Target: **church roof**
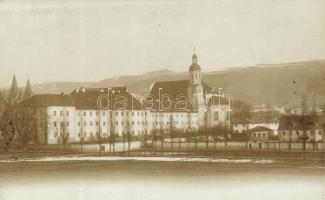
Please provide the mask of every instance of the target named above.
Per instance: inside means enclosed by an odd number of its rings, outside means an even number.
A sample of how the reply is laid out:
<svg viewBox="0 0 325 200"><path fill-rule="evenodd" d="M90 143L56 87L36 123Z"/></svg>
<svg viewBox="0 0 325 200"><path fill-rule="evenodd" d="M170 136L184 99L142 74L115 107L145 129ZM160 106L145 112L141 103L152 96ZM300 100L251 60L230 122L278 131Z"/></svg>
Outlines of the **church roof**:
<svg viewBox="0 0 325 200"><path fill-rule="evenodd" d="M24 97L23 96L24 100L27 99L32 96L32 89L30 83L30 81L28 80L25 88Z"/></svg>
<svg viewBox="0 0 325 200"><path fill-rule="evenodd" d="M190 71L194 71L201 70L201 69L200 65L196 63L192 63L189 68Z"/></svg>
<svg viewBox="0 0 325 200"><path fill-rule="evenodd" d="M174 81L168 81L154 82L150 90L150 96L154 98L155 99L159 99L159 88L161 88L161 92L160 95L168 95L174 100L176 100L177 97L182 96L188 97L188 94L189 80L178 80ZM202 82L203 90L203 94L207 93L211 93L212 88L209 86L204 82Z"/></svg>

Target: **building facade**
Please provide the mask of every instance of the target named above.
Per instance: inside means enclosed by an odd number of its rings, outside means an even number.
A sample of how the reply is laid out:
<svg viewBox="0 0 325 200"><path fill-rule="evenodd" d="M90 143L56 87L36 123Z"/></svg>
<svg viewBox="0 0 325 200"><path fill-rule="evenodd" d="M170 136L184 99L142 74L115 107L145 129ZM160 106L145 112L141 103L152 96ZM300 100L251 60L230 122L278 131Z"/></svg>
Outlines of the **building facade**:
<svg viewBox="0 0 325 200"><path fill-rule="evenodd" d="M291 115L287 116L283 116L280 118L279 131L278 129L279 137L280 141L290 142L294 142L311 141L318 142L325 141L324 127L323 127L319 116L297 115Z"/></svg>
<svg viewBox="0 0 325 200"><path fill-rule="evenodd" d="M112 135L121 136L128 134L136 136L151 134L155 132L166 133L170 133L177 130L182 132L193 131L198 131L199 128L206 128L221 125L230 127L230 99L225 98L225 95L216 93L212 88L202 81L201 68L197 62L197 57L194 53L192 57L192 63L189 68L189 80L155 82L151 85L149 94L142 97L140 99L129 93L126 87L98 88L80 88L75 90L69 94L50 94L34 95L20 103L16 106L15 113L17 124L20 134L25 134L30 133L30 140L36 143L49 144L54 144L67 142L96 141L107 138Z"/></svg>

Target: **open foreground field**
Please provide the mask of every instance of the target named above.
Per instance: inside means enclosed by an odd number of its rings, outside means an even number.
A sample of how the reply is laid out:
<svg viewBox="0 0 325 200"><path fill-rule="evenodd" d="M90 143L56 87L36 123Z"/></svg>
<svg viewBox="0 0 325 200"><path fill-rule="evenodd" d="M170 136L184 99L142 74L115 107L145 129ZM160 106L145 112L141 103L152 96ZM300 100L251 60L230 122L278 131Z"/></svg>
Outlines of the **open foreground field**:
<svg viewBox="0 0 325 200"><path fill-rule="evenodd" d="M148 156L144 157L132 156L116 156L74 155L52 154L30 153L20 157L17 162L10 158L2 152L0 163L0 199L137 199L245 199L249 200L260 199L301 199L316 200L325 199L325 169L324 162L320 159L306 159L248 158L208 158L204 157L194 158L179 155L171 157Z"/></svg>

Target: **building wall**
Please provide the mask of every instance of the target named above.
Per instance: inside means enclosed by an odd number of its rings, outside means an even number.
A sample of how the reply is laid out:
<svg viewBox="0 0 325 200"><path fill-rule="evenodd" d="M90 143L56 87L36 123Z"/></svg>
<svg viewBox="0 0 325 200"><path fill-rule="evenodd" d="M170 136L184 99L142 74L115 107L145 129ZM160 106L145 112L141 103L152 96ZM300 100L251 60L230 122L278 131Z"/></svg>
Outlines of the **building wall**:
<svg viewBox="0 0 325 200"><path fill-rule="evenodd" d="M199 126L198 119L198 113L196 112L151 112L150 117L151 115L150 123L149 121L151 131L156 130L162 129L166 130L166 131L171 129L185 131L189 129L196 130L197 130Z"/></svg>
<svg viewBox="0 0 325 200"><path fill-rule="evenodd" d="M305 134L307 135L309 139L308 141L314 140L315 142L324 141L324 131L320 129L316 129L318 130L290 130L280 130L279 133L280 141L293 141L291 142L299 141L299 137L303 136Z"/></svg>
<svg viewBox="0 0 325 200"><path fill-rule="evenodd" d="M254 132L251 132L250 135L250 139L254 141L254 140L257 141L267 141L269 137L272 133L271 133L268 131L258 131Z"/></svg>
<svg viewBox="0 0 325 200"><path fill-rule="evenodd" d="M47 142L48 144L52 144L63 143L62 139L64 138L62 137L67 137L68 141L66 142L74 142L78 141L78 136L76 132L76 120L75 115L76 117L75 107L59 106L49 106L51 107L47 107Z"/></svg>
<svg viewBox="0 0 325 200"><path fill-rule="evenodd" d="M228 105L220 105L220 109L219 111L219 106L215 105L217 106L209 106L208 110L207 111L207 121L208 127L212 127L220 125L223 125L229 127L230 121L229 116L229 112L228 114L229 109Z"/></svg>

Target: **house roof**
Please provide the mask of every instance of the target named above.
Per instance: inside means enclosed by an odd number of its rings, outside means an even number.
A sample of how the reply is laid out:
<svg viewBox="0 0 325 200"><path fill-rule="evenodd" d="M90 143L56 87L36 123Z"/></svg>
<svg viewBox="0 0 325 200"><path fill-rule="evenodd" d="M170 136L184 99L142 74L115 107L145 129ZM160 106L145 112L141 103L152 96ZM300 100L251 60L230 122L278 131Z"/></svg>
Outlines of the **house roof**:
<svg viewBox="0 0 325 200"><path fill-rule="evenodd" d="M38 107L57 106L75 106L75 103L73 98L71 95L57 94L37 94L39 95L34 95L31 97L23 101L16 106L21 107Z"/></svg>
<svg viewBox="0 0 325 200"><path fill-rule="evenodd" d="M280 117L278 130L291 130L289 129L296 130L309 130L314 129L321 128L320 119L320 117L319 116L309 115L303 115L305 116L297 115L290 115L288 116L284 116Z"/></svg>
<svg viewBox="0 0 325 200"><path fill-rule="evenodd" d="M126 87L114 87L112 88L82 88L74 90L71 94L75 101L76 109L91 110L103 109L118 110L126 109L127 110L138 110L142 109L141 103L135 97L128 93Z"/></svg>
<svg viewBox="0 0 325 200"><path fill-rule="evenodd" d="M105 88L82 88L74 90L71 94L66 95L62 94L43 94L35 95L22 102L17 105L20 107L36 107L59 106L72 106L82 110L97 110L102 109L119 110L123 109L130 110L138 110L142 109L142 105L137 99L127 92L126 87L116 87L111 89ZM99 102L101 102L102 107L100 106Z"/></svg>
<svg viewBox="0 0 325 200"><path fill-rule="evenodd" d="M255 132L270 131L274 131L272 129L262 126L259 126L255 127L251 129L248 130L248 132Z"/></svg>

